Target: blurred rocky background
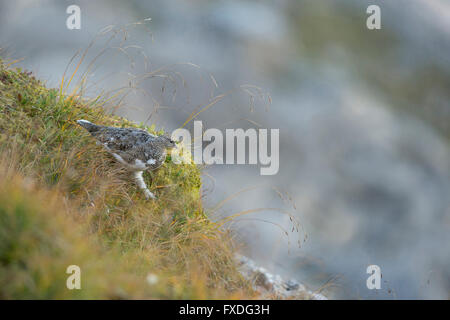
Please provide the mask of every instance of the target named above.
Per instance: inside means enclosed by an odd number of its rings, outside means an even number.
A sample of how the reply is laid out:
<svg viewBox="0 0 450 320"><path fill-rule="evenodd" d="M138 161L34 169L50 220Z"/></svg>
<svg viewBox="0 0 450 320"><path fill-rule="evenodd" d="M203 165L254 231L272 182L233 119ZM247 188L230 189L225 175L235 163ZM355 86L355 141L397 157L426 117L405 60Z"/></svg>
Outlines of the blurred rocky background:
<svg viewBox="0 0 450 320"><path fill-rule="evenodd" d="M409 298L450 298L450 3L445 0L338 0L310 0L214 1L198 0L62 1L0 0L0 55L14 59L25 58L16 64L31 70L51 86L59 86L65 70L68 76L73 72L80 55L70 65L70 60L79 49L85 49L94 38L81 69L90 70L85 93L92 96L104 92L114 98L120 88L129 87L117 112L137 121L172 130L181 126L191 113L216 100L216 104L198 116L207 128L280 128L280 172L274 176L259 176L259 167L247 165L219 165L207 167L204 174L205 201L213 219L262 207L258 212L242 215L231 223L244 253L271 272L301 281L313 291L320 290L330 298L402 299ZM380 266L383 275L381 290L368 290L366 268L372 264ZM366 29L367 7L372 4L380 5L382 30ZM81 7L81 30L68 30L66 9L71 3ZM301 225L298 232L289 217L279 211L289 211ZM238 193L217 210L217 203Z"/></svg>

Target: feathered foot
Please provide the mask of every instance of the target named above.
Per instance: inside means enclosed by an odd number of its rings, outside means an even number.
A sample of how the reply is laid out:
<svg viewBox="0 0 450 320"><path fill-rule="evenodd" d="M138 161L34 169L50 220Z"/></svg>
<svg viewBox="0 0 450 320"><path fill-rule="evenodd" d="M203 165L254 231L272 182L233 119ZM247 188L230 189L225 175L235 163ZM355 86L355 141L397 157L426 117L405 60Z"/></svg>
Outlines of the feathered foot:
<svg viewBox="0 0 450 320"><path fill-rule="evenodd" d="M147 200L151 198L152 199L156 199L156 196L148 189L146 184L143 178L143 171L137 171L133 173L134 177L135 180L139 188L143 191L145 196Z"/></svg>

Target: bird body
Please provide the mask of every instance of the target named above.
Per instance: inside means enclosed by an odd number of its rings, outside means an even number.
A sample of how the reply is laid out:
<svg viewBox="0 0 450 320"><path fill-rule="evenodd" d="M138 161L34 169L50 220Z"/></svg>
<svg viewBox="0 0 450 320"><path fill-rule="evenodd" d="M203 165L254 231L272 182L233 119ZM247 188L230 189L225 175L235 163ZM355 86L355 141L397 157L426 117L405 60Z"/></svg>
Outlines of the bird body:
<svg viewBox="0 0 450 320"><path fill-rule="evenodd" d="M160 167L164 162L167 154L167 150L176 147L175 142L166 136L156 136L144 130L133 128L120 128L97 125L85 120L77 120L77 123L84 128L121 164L128 170L132 172L137 184L144 192L147 199L156 197L148 189L142 177L143 171L148 170L153 171Z"/></svg>

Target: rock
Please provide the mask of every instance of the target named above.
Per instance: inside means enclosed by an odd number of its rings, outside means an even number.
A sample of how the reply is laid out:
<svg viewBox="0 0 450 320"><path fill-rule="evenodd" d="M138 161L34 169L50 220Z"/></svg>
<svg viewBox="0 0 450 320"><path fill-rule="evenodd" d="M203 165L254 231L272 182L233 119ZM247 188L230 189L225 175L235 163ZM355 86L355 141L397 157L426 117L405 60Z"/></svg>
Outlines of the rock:
<svg viewBox="0 0 450 320"><path fill-rule="evenodd" d="M236 253L235 258L238 263L240 272L244 277L246 279L252 283L254 289L260 293L260 298L265 299L304 299L323 300L327 300L327 298L321 294L309 290L297 280L293 279L284 280L280 275L270 273L268 270L255 264L255 262L249 258Z"/></svg>

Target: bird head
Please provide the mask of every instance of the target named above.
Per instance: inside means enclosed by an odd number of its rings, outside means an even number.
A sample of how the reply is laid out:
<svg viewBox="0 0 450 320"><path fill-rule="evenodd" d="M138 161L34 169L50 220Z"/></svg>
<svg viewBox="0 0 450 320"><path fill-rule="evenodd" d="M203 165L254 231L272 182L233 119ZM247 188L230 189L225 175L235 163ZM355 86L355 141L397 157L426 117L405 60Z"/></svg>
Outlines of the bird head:
<svg viewBox="0 0 450 320"><path fill-rule="evenodd" d="M162 144L165 148L170 150L174 148L176 148L176 141L172 140L169 136L165 135L163 135L158 137Z"/></svg>

